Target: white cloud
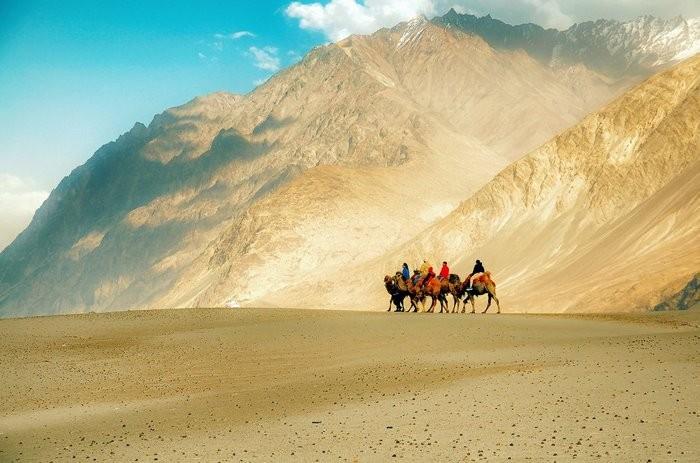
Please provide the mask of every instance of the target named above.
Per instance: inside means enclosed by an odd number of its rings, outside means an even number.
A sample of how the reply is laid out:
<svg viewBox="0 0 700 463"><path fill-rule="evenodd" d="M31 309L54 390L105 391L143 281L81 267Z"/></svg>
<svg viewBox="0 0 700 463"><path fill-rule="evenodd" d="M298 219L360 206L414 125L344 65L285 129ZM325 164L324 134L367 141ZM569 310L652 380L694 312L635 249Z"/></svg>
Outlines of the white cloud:
<svg viewBox="0 0 700 463"><path fill-rule="evenodd" d="M253 56L255 61L254 64L258 68L270 71L277 71L280 67L280 60L277 54L278 50L276 48L267 46L261 49L254 46L251 46L248 50Z"/></svg>
<svg viewBox="0 0 700 463"><path fill-rule="evenodd" d="M243 30L241 31L237 31L225 34L218 33L213 35L216 39L226 39L237 40L244 37L249 37L253 38L257 35L249 31Z"/></svg>
<svg viewBox="0 0 700 463"><path fill-rule="evenodd" d="M256 37L256 35L251 32L247 31L236 31L238 32L234 32L229 35L231 39L237 39L248 36L249 37Z"/></svg>
<svg viewBox="0 0 700 463"><path fill-rule="evenodd" d="M392 26L399 22L407 20L420 14L431 16L435 14L435 0L366 0L362 2L355 0L332 0L324 4L318 2L310 3L293 2L284 10L288 17L299 19L299 24L302 29L322 31L330 40L336 41L355 33L366 34L371 33L382 27Z"/></svg>
<svg viewBox="0 0 700 463"><path fill-rule="evenodd" d="M208 62L215 63L219 61L219 58L216 56L210 56L200 52L197 53L198 58L202 61Z"/></svg>
<svg viewBox="0 0 700 463"><path fill-rule="evenodd" d="M561 29L565 29L574 23L573 19L562 12L559 3L555 0L525 0L525 3L530 5L533 9L531 16L533 19L532 21L544 27L549 27Z"/></svg>
<svg viewBox="0 0 700 463"><path fill-rule="evenodd" d="M256 87L263 84L264 83L270 78L269 74L268 76L258 79L254 80L253 83Z"/></svg>
<svg viewBox="0 0 700 463"><path fill-rule="evenodd" d="M241 31L237 31L224 34L220 33L213 34L215 40L207 45L216 52L220 52L224 50L224 42L227 40L237 40L246 37L251 37L253 38L257 36L249 31L243 30ZM218 58L212 57L210 60L214 62L218 61ZM200 58L207 59L207 57L200 53Z"/></svg>
<svg viewBox="0 0 700 463"><path fill-rule="evenodd" d="M32 183L10 174L0 173L0 251L12 242L17 235L28 225L36 209L45 201L48 196L48 192L37 189L33 187Z"/></svg>

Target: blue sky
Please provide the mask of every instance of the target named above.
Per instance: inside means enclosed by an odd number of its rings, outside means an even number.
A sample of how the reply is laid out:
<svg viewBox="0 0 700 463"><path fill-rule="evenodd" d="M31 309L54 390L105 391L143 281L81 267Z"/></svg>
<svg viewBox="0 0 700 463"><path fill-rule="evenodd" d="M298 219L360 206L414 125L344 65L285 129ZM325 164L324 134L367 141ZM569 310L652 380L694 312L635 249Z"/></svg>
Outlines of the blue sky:
<svg viewBox="0 0 700 463"><path fill-rule="evenodd" d="M63 1L0 2L0 91L0 171L33 181L37 187L50 189L73 168L85 161L98 147L127 130L137 121L148 123L154 114L202 94L222 90L245 94L254 87L254 81L268 77L275 69L275 58L281 67L288 65L313 46L326 40L321 33L301 30L284 12L286 1L256 1L251 9L244 1L132 1L110 2ZM250 46L273 58L264 69L258 68ZM247 30L256 36L244 34L238 39L217 36Z"/></svg>
<svg viewBox="0 0 700 463"><path fill-rule="evenodd" d="M131 128L136 121L148 124L154 115L202 94L218 91L246 93L278 69L291 65L315 45L337 40L351 33L369 33L421 14L432 17L455 7L458 11L481 15L488 13L511 24L533 22L548 27L566 28L574 22L600 18L629 19L641 14L700 16L700 1L696 0L541 0L256 0L201 0L193 1L171 0L74 1L0 0L0 203L0 250L26 226L35 210L64 175L87 160L95 150Z"/></svg>

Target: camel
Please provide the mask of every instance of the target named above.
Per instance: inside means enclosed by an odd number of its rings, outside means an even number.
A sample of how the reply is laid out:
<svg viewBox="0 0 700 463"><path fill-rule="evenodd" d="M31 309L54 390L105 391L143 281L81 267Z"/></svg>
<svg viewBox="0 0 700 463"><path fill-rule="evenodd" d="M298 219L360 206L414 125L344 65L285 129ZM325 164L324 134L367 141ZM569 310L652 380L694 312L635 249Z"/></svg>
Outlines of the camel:
<svg viewBox="0 0 700 463"><path fill-rule="evenodd" d="M457 307L463 294L462 287L462 282L457 274L450 274L448 278L441 281L441 288L442 292L446 298L448 294L451 294L453 298L453 306L452 313L456 313L458 311Z"/></svg>
<svg viewBox="0 0 700 463"><path fill-rule="evenodd" d="M414 292L411 291L410 286L410 280L408 282L403 279L401 272L397 272L393 278L394 283L403 304L405 297L408 296L411 304L408 311L410 312L413 308L417 312L417 306L416 304L417 298Z"/></svg>
<svg viewBox="0 0 700 463"><path fill-rule="evenodd" d="M407 287L408 293L411 300L411 307L414 312L419 312L417 302L421 302L424 309L424 301L425 297L422 292L418 281L415 285L413 282L413 278L409 278L405 283Z"/></svg>
<svg viewBox="0 0 700 463"><path fill-rule="evenodd" d="M437 278L433 278L424 285L423 284L424 276L417 282L416 287L420 288L419 292L421 296L421 302L424 309L425 307L425 297L427 296L431 298L431 304L427 312L432 313L438 301L440 302L440 313L448 313L448 304L445 296L442 292L441 282Z"/></svg>
<svg viewBox="0 0 700 463"><path fill-rule="evenodd" d="M389 306L387 311L391 311L392 304L396 305L396 312L404 312L403 302L405 294L401 295L401 293L394 279L387 274L384 278L385 287L390 296L389 302Z"/></svg>
<svg viewBox="0 0 700 463"><path fill-rule="evenodd" d="M496 283L491 279L491 275L489 271L479 274L477 274L472 282L472 289L468 291L466 289L468 285L470 274L462 285L462 292L466 294L462 311L463 314L466 309L466 304L468 300L471 303L472 309L471 313L475 313L475 297L485 294L488 294L488 301L487 306L482 313L486 313L491 305L492 299L495 300L498 308L497 313L500 313L500 303L496 295Z"/></svg>

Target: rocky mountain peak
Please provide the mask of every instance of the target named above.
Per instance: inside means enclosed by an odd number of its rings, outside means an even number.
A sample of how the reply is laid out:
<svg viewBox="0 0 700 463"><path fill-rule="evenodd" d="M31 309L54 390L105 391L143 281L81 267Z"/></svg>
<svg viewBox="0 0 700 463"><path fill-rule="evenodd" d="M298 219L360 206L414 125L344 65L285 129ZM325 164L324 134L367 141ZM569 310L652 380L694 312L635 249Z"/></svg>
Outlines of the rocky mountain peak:
<svg viewBox="0 0 700 463"><path fill-rule="evenodd" d="M685 20L681 17L663 19L650 16L641 16L629 21L601 20L578 23L563 31L543 28L534 24L510 25L493 18L489 15L482 17L466 14L460 14L452 10L445 15L432 21L481 36L494 48L505 49L523 49L537 59L551 66L569 65L581 63L594 70L616 78L626 75L642 75L654 72L657 68L668 65L690 56L700 51L700 26L696 19Z"/></svg>

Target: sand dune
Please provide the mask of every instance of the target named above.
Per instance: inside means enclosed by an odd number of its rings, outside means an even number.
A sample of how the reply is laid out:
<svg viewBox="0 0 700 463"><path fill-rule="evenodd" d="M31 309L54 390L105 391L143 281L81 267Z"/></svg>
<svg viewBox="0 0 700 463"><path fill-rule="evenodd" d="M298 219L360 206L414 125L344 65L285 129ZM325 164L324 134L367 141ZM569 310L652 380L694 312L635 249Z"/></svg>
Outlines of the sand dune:
<svg viewBox="0 0 700 463"><path fill-rule="evenodd" d="M698 440L700 399L698 373L700 314L694 311L626 316L436 315L322 311L197 309L110 313L24 319L0 320L0 364L5 374L0 381L0 461L106 461L378 461L396 460L524 461L562 460L645 461L697 461L700 457Z"/></svg>

